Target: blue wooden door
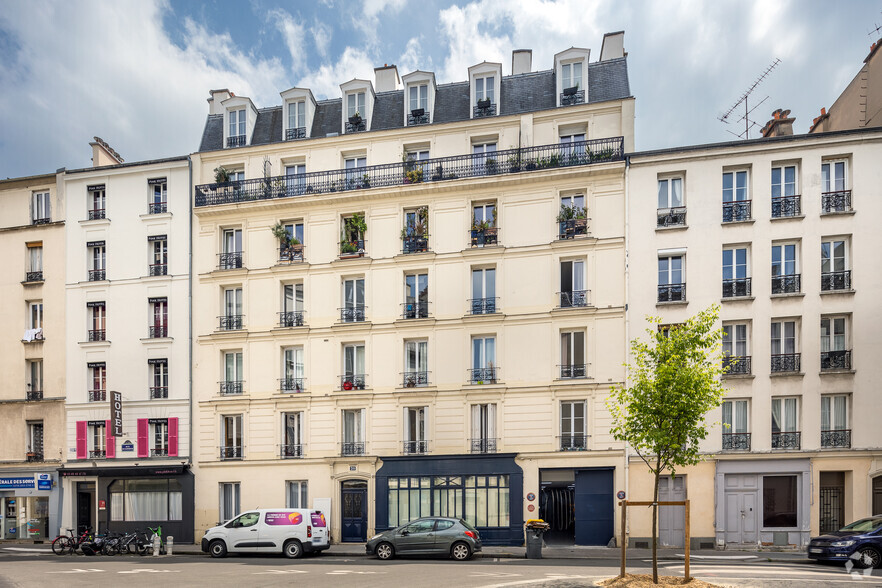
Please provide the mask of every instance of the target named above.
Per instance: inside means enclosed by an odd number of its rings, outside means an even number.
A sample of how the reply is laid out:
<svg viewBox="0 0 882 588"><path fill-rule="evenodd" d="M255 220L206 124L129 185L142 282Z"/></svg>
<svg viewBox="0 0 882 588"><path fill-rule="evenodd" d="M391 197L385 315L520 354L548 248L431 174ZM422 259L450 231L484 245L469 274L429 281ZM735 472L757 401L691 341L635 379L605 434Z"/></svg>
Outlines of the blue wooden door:
<svg viewBox="0 0 882 588"><path fill-rule="evenodd" d="M342 529L341 538L343 542L365 542L367 531L367 488L365 482L344 482L341 490L342 516Z"/></svg>
<svg viewBox="0 0 882 588"><path fill-rule="evenodd" d="M614 535L614 470L585 470L577 471L575 477L575 543L579 545L607 545L609 541Z"/></svg>

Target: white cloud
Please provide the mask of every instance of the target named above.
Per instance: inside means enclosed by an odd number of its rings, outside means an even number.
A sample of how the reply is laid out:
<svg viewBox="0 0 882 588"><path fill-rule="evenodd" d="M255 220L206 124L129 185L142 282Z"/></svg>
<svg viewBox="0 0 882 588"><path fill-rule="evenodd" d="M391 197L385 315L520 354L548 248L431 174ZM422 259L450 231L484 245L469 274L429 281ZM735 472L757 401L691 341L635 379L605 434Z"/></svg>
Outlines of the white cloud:
<svg viewBox="0 0 882 588"><path fill-rule="evenodd" d="M286 11L282 9L274 9L269 12L267 16L269 21L274 23L282 36L291 58L291 72L296 75L301 72L306 66L306 42L305 28L302 23L297 21Z"/></svg>
<svg viewBox="0 0 882 588"><path fill-rule="evenodd" d="M372 48L376 46L379 40L380 18L381 14L386 13L387 16L391 16L401 11L407 4L407 0L363 0L361 13L353 11L351 15L353 26L364 35L366 44Z"/></svg>
<svg viewBox="0 0 882 588"><path fill-rule="evenodd" d="M432 71L432 62L431 57L424 56L422 49L424 42L422 38L414 37L407 42L404 53L400 56L397 64L399 75L403 75L418 69L428 71Z"/></svg>
<svg viewBox="0 0 882 588"><path fill-rule="evenodd" d="M314 24L310 27L309 32L312 37L314 45L319 54L323 58L327 58L329 45L331 41L333 33L331 27L317 20L315 20Z"/></svg>
<svg viewBox="0 0 882 588"><path fill-rule="evenodd" d="M298 87L310 88L318 99L340 97L340 84L355 78L373 81L373 68L372 61L364 51L348 46L334 63L327 63L322 65L317 69L306 73L297 83Z"/></svg>

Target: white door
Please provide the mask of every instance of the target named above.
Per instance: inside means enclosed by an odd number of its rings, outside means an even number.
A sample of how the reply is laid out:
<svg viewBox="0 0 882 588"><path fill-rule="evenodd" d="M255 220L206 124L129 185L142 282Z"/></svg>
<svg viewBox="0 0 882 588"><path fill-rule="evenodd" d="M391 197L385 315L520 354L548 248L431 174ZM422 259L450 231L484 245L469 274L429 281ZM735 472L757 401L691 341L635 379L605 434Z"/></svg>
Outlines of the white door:
<svg viewBox="0 0 882 588"><path fill-rule="evenodd" d="M661 547L685 547L685 506L659 506L659 539ZM659 501L682 501L686 500L685 476L662 476L659 481Z"/></svg>
<svg viewBox="0 0 882 588"><path fill-rule="evenodd" d="M725 480L725 535L727 543L755 544L757 540L758 498L757 475L726 475Z"/></svg>

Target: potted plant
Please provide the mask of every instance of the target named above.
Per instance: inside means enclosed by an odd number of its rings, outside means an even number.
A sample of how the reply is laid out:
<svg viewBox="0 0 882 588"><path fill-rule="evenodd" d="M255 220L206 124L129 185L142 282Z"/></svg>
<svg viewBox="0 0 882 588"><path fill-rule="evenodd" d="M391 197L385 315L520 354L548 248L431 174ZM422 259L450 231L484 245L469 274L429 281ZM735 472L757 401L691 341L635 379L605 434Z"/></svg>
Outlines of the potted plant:
<svg viewBox="0 0 882 588"><path fill-rule="evenodd" d="M405 178L404 183L409 184L420 183L423 178L423 169L420 167L416 167L405 173Z"/></svg>
<svg viewBox="0 0 882 588"><path fill-rule="evenodd" d="M357 125L361 123L362 119L360 112L357 109L353 116L349 116L349 123L352 125Z"/></svg>
<svg viewBox="0 0 882 588"><path fill-rule="evenodd" d="M564 96L573 96L577 93L579 86L577 83L576 85L568 88L565 88L563 91Z"/></svg>
<svg viewBox="0 0 882 588"><path fill-rule="evenodd" d="M362 177L362 181L361 184L363 188L370 188L370 177L368 173L364 173Z"/></svg>
<svg viewBox="0 0 882 588"><path fill-rule="evenodd" d="M443 177L443 169L442 165L439 164L436 168L434 173L432 176L432 180L435 181L441 180Z"/></svg>
<svg viewBox="0 0 882 588"><path fill-rule="evenodd" d="M488 109L491 105L491 101L488 97L483 99L479 99L477 102L477 107L480 109Z"/></svg>
<svg viewBox="0 0 882 588"><path fill-rule="evenodd" d="M488 158L485 162L485 170L488 175L496 174L498 170L497 165L497 160L493 158Z"/></svg>
<svg viewBox="0 0 882 588"><path fill-rule="evenodd" d="M416 108L418 109L412 109L411 113L412 117L416 118L421 117L425 114L425 109L421 108Z"/></svg>
<svg viewBox="0 0 882 588"><path fill-rule="evenodd" d="M509 166L509 171L514 173L515 172L519 172L521 168L521 163L519 157L515 155L510 155L507 161Z"/></svg>
<svg viewBox="0 0 882 588"><path fill-rule="evenodd" d="M220 184L225 184L230 182L230 178L231 174L227 169L222 166L219 166L213 169L215 179L215 183Z"/></svg>
<svg viewBox="0 0 882 588"><path fill-rule="evenodd" d="M353 213L351 216L344 219L343 228L343 237L341 240L341 254L348 255L356 254L361 255L362 253L359 249L359 245L366 233L367 227L364 213Z"/></svg>

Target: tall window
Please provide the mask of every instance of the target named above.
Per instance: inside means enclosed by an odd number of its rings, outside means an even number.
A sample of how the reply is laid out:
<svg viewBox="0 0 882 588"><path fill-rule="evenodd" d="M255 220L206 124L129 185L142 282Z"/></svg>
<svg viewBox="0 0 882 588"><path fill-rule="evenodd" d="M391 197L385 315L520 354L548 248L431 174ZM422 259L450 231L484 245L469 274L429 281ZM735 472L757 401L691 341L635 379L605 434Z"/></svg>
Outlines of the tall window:
<svg viewBox="0 0 882 588"><path fill-rule="evenodd" d="M104 458L106 455L106 426L105 421L89 421L89 439L90 443L89 458Z"/></svg>
<svg viewBox="0 0 882 588"><path fill-rule="evenodd" d="M404 443L403 452L406 454L422 454L427 452L426 429L426 407L406 407L404 410Z"/></svg>
<svg viewBox="0 0 882 588"><path fill-rule="evenodd" d="M91 381L91 387L89 392L90 396L90 401L104 401L106 398L106 364L103 362L96 362L88 364Z"/></svg>
<svg viewBox="0 0 882 588"><path fill-rule="evenodd" d="M496 439L496 404L475 404L471 406L471 453L495 453L497 444Z"/></svg>
<svg viewBox="0 0 882 588"><path fill-rule="evenodd" d="M495 282L496 268L472 269L472 287L471 314L491 314L496 312L496 293Z"/></svg>
<svg viewBox="0 0 882 588"><path fill-rule="evenodd" d="M27 385L27 391L29 396L33 396L33 399L38 399L42 397L43 391L43 359L38 360L29 360L27 363L27 376L28 380Z"/></svg>
<svg viewBox="0 0 882 588"><path fill-rule="evenodd" d="M422 84L418 85L413 85L409 87L409 108L411 111L419 109L427 110L428 106L428 88L427 84Z"/></svg>
<svg viewBox="0 0 882 588"><path fill-rule="evenodd" d="M565 89L574 87L581 88L582 87L582 62L574 62L576 63L564 64L561 66L562 72L562 88Z"/></svg>
<svg viewBox="0 0 882 588"><path fill-rule="evenodd" d="M846 317L825 317L821 319L821 352L846 350Z"/></svg>
<svg viewBox="0 0 882 588"><path fill-rule="evenodd" d="M308 508L308 481L288 481L286 484L286 508Z"/></svg>
<svg viewBox="0 0 882 588"><path fill-rule="evenodd" d="M104 187L103 187L89 191L89 205L88 216L89 220L102 219L106 216L105 211L106 195Z"/></svg>
<svg viewBox="0 0 882 588"><path fill-rule="evenodd" d="M741 449L750 450L750 444L748 414L748 400L728 400L723 402L722 407L722 420L723 428L722 449Z"/></svg>
<svg viewBox="0 0 882 588"><path fill-rule="evenodd" d="M822 191L826 193L845 190L847 185L847 177L846 179L847 168L846 161L830 161L822 163L821 168L822 178Z"/></svg>
<svg viewBox="0 0 882 588"><path fill-rule="evenodd" d="M300 101L298 102L292 102L288 104L288 129L292 129L305 128L306 124L305 120L306 116L306 105L305 101Z"/></svg>
<svg viewBox="0 0 882 588"><path fill-rule="evenodd" d="M32 216L32 224L43 224L51 221L50 202L50 192L36 192L32 194L32 204L31 208Z"/></svg>
<svg viewBox="0 0 882 588"><path fill-rule="evenodd" d="M240 485L237 481L230 483L219 483L219 517L222 524L230 520L239 514L240 510Z"/></svg>
<svg viewBox="0 0 882 588"><path fill-rule="evenodd" d="M560 417L561 419L560 431L561 437L561 450L585 450L587 445L586 426L586 406L584 401L563 401L560 403L561 413Z"/></svg>
<svg viewBox="0 0 882 588"><path fill-rule="evenodd" d="M150 193L148 206L150 214L157 214L167 212L167 182L163 180L149 180Z"/></svg>
<svg viewBox="0 0 882 588"><path fill-rule="evenodd" d="M489 161L494 160L497 149L497 144L493 142L491 143L485 143L473 144L473 161L478 173L482 173L481 166L484 172L489 171L493 166L488 164ZM495 226L495 222L494 224L490 226Z"/></svg>
<svg viewBox="0 0 882 588"><path fill-rule="evenodd" d="M223 415L221 423L222 427L221 436L223 445L221 448L221 459L242 458L242 414L237 415Z"/></svg>
<svg viewBox="0 0 882 588"><path fill-rule="evenodd" d="M783 320L779 321L773 321L770 326L771 328L771 372L798 372L800 369L800 359L797 349L796 322L791 320Z"/></svg>
<svg viewBox="0 0 882 588"><path fill-rule="evenodd" d="M570 332L562 332L560 344L561 350L560 378L582 378L586 376L585 348L585 331L572 331Z"/></svg>
<svg viewBox="0 0 882 588"><path fill-rule="evenodd" d="M306 188L306 164L293 164L285 167L287 187L289 194L294 195L304 193ZM303 237L302 233L298 236L295 231L293 234L289 231L289 237L295 236L303 243ZM288 228L286 224L286 229Z"/></svg>
<svg viewBox="0 0 882 588"><path fill-rule="evenodd" d="M223 231L222 244L222 252L220 258L220 269L227 269L242 268L242 229L226 229Z"/></svg>
<svg viewBox="0 0 882 588"><path fill-rule="evenodd" d="M748 175L746 169L745 171L727 172L723 174L723 203L745 201L749 199L747 183Z"/></svg>
<svg viewBox="0 0 882 588"><path fill-rule="evenodd" d="M472 357L471 382L479 384L485 383L494 383L498 377L496 364L495 345L495 336L480 336L472 338Z"/></svg>
<svg viewBox="0 0 882 588"><path fill-rule="evenodd" d="M362 179L363 169L366 168L366 157L362 156L357 157L349 157L344 159L344 167L346 171L346 179L351 184Z"/></svg>
<svg viewBox="0 0 882 588"><path fill-rule="evenodd" d="M751 292L748 276L748 251L746 247L733 247L723 249L722 256L723 288L723 297L749 296Z"/></svg>
<svg viewBox="0 0 882 588"><path fill-rule="evenodd" d="M149 274L153 276L167 275L168 254L167 239L156 239L151 242L152 246L152 261Z"/></svg>
<svg viewBox="0 0 882 588"><path fill-rule="evenodd" d="M585 154L585 134L582 133L575 134L561 135L559 141L561 156L581 156ZM569 163L575 163L572 159Z"/></svg>
<svg viewBox="0 0 882 588"><path fill-rule="evenodd" d="M560 262L560 307L574 307L587 305L587 292L585 288L585 264L584 260L569 260Z"/></svg>
<svg viewBox="0 0 882 588"><path fill-rule="evenodd" d="M101 341L106 339L106 306L104 302L90 302L88 304L91 316L89 335L89 341Z"/></svg>
<svg viewBox="0 0 882 588"><path fill-rule="evenodd" d="M475 99L476 103L482 100L489 99L491 104L495 104L495 76L487 76L485 77L480 77L475 79Z"/></svg>
<svg viewBox="0 0 882 588"><path fill-rule="evenodd" d="M302 281L295 284L285 284L282 288L282 305L280 321L280 326L287 327L302 326L304 323L303 315L304 307L304 287Z"/></svg>
<svg viewBox="0 0 882 588"><path fill-rule="evenodd" d="M798 248L796 243L785 243L772 246L772 294L785 293L792 293L799 292L801 288L800 281L798 263Z"/></svg>
<svg viewBox="0 0 882 588"><path fill-rule="evenodd" d="M365 452L365 409L356 409L354 410L343 410L342 413L343 438L342 443L342 455L363 455Z"/></svg>
<svg viewBox="0 0 882 588"><path fill-rule="evenodd" d="M836 290L846 290L851 288L850 275L848 268L848 245L846 239L824 239L821 244L821 289L825 291Z"/></svg>
<svg viewBox="0 0 882 588"><path fill-rule="evenodd" d="M302 221L296 221L294 222L286 223L284 226L287 236L290 242L297 242L293 244L304 244L304 225ZM301 168L306 166L297 166Z"/></svg>
<svg viewBox="0 0 882 588"><path fill-rule="evenodd" d="M723 365L728 367L728 374L732 375L739 374L747 374L751 373L751 359L749 355L748 344L748 325L745 323L731 323L724 325L724 331L722 339Z"/></svg>
<svg viewBox="0 0 882 588"><path fill-rule="evenodd" d="M226 387L226 393L241 393L242 389L242 381L244 380L243 355L241 351L224 352L224 375Z"/></svg>
<svg viewBox="0 0 882 588"><path fill-rule="evenodd" d="M772 398L771 410L772 409L772 448L794 449L798 449L800 445L798 421L798 399L794 397L782 398Z"/></svg>
<svg viewBox="0 0 882 588"><path fill-rule="evenodd" d="M683 203L682 178L658 179L658 208L662 209L682 207Z"/></svg>
<svg viewBox="0 0 882 588"><path fill-rule="evenodd" d="M287 412L282 414L283 422L283 444L281 453L281 457L286 458L303 457L302 436L302 430L303 412L297 412Z"/></svg>
<svg viewBox="0 0 882 588"><path fill-rule="evenodd" d="M228 111L229 119L229 128L228 137L244 137L246 134L246 112L244 108L239 110L232 110Z"/></svg>
<svg viewBox="0 0 882 588"><path fill-rule="evenodd" d="M168 303L167 298L155 298L151 300L152 312L152 323L150 329L150 336L156 338L168 337Z"/></svg>
<svg viewBox="0 0 882 588"><path fill-rule="evenodd" d="M42 280L43 262L43 249L42 245L28 245L28 274L39 274L39 276L29 276L29 282L31 278Z"/></svg>
<svg viewBox="0 0 882 588"><path fill-rule="evenodd" d="M43 307L42 301L29 303L29 315L28 319L29 329L42 329Z"/></svg>
<svg viewBox="0 0 882 588"><path fill-rule="evenodd" d="M405 274L405 301L404 318L423 318L428 317L428 274L422 273L418 274Z"/></svg>
<svg viewBox="0 0 882 588"><path fill-rule="evenodd" d="M773 199L793 196L797 195L796 166L785 166L773 167L771 170L771 195Z"/></svg>
<svg viewBox="0 0 882 588"><path fill-rule="evenodd" d="M428 364L427 341L405 341L405 362L404 387L424 386L428 384Z"/></svg>
<svg viewBox="0 0 882 588"><path fill-rule="evenodd" d="M27 421L27 456L29 461L42 461L44 453L43 436L43 420L38 421Z"/></svg>
<svg viewBox="0 0 882 588"><path fill-rule="evenodd" d="M837 395L823 395L821 398L821 432L838 431L844 431L849 429L848 418L848 396L843 394Z"/></svg>
<svg viewBox="0 0 882 588"><path fill-rule="evenodd" d="M283 369L281 390L299 392L304 388L304 370L303 347L297 346L283 349Z"/></svg>
<svg viewBox="0 0 882 588"><path fill-rule="evenodd" d="M150 454L157 457L164 456L168 456L169 444L169 434L168 419L150 419L150 426L152 430L152 445L150 448Z"/></svg>
<svg viewBox="0 0 882 588"><path fill-rule="evenodd" d="M341 319L344 322L357 322L365 320L365 282L364 278L354 278L343 280L343 309Z"/></svg>
<svg viewBox="0 0 882 588"><path fill-rule="evenodd" d="M104 242L100 241L88 248L91 250L91 267L89 271L89 281L100 281L105 279L106 275L106 248Z"/></svg>
<svg viewBox="0 0 882 588"><path fill-rule="evenodd" d="M797 486L797 477L793 475L785 475L781 476L762 476L763 526L767 528L796 528L799 512Z"/></svg>
<svg viewBox="0 0 882 588"><path fill-rule="evenodd" d="M360 389L365 389L365 347L363 343L344 345L343 352L343 367L344 371L341 383L341 388L345 390Z"/></svg>
<svg viewBox="0 0 882 588"><path fill-rule="evenodd" d="M151 376L151 398L156 399L168 398L168 384L169 378L168 363L168 359L154 359L149 361Z"/></svg>
<svg viewBox="0 0 882 588"><path fill-rule="evenodd" d="M237 330L242 328L243 319L242 310L242 288L238 287L234 288L228 288L224 289L224 314L221 318L220 327L223 330Z"/></svg>
<svg viewBox="0 0 882 588"><path fill-rule="evenodd" d="M351 93L347 94L347 117L353 117L357 113L364 119L366 118L365 101L365 92L359 92L355 93Z"/></svg>
<svg viewBox="0 0 882 588"><path fill-rule="evenodd" d="M686 299L685 294L685 278L684 271L683 256L677 255L675 256L666 256L658 258L658 302L663 302L682 301Z"/></svg>

